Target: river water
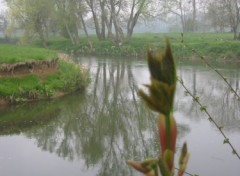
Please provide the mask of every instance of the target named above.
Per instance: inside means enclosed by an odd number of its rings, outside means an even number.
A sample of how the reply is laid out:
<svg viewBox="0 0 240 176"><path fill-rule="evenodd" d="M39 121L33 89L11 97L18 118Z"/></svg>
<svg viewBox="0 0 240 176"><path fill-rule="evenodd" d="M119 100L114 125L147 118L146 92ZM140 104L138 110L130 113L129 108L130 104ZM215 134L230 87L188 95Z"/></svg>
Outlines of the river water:
<svg viewBox="0 0 240 176"><path fill-rule="evenodd" d="M0 110L0 176L123 176L140 175L128 166L125 161L129 159L141 160L145 158L158 156L159 150L156 122L156 114L147 109L136 93L138 89L144 89L143 84L149 83L149 75L146 60L109 58L79 57L76 61L86 65L90 68L92 82L85 92L72 94L55 100L39 102L15 106ZM240 161L236 155L232 154L232 150L228 144L223 144L224 138L208 117L190 97L185 95L185 90L179 83L176 92L174 113L178 126L178 132L176 159L178 159L180 149L183 143L187 142L190 153L190 157L187 172L204 176L240 176ZM240 103L223 80L213 71L201 63L183 63L177 63L178 76L183 79L185 85L201 102L207 109L217 124L223 127L224 132L238 153L240 153ZM213 65L223 74L239 95L240 70L237 65L231 66L225 64Z"/></svg>

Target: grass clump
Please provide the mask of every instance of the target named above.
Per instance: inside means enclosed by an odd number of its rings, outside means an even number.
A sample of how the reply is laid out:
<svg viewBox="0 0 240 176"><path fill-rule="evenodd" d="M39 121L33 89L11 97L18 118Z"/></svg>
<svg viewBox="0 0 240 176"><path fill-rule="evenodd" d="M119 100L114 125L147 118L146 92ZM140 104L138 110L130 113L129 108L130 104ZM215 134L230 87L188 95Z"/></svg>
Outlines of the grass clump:
<svg viewBox="0 0 240 176"><path fill-rule="evenodd" d="M36 75L26 75L28 76L20 77L6 77L0 78L0 95L3 96L10 96L14 94L18 95L21 93L21 89L24 89L25 91L33 89L39 82L39 81Z"/></svg>
<svg viewBox="0 0 240 176"><path fill-rule="evenodd" d="M58 64L58 72L46 75L39 75L33 74L17 77L13 77L9 76L0 78L0 96L10 103L22 102L40 99L44 99L58 96L59 95L68 93L74 91L78 90L82 90L90 83L90 78L88 70L73 63L61 60Z"/></svg>
<svg viewBox="0 0 240 176"><path fill-rule="evenodd" d="M90 81L89 77L88 72L85 68L78 66L80 65L73 64L73 63L60 60L58 64L59 67L59 71L57 73L53 74L47 76L45 80L42 84L45 85L47 85L50 90L70 91L72 91L76 89L82 89L87 86Z"/></svg>
<svg viewBox="0 0 240 176"><path fill-rule="evenodd" d="M89 81L89 73L87 69L68 60L58 59L56 51L52 51L47 49L30 47L28 46L4 45L0 45L0 66L6 68L1 70L0 75L0 104L8 104L49 98L54 97L61 95L80 89L84 89L88 85Z"/></svg>

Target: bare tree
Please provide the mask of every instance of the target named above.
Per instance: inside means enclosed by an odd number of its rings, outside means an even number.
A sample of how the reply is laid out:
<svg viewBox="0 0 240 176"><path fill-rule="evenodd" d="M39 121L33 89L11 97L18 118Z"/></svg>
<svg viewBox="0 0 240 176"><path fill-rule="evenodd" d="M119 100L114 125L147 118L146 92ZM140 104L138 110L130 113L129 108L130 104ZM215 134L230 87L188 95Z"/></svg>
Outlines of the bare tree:
<svg viewBox="0 0 240 176"><path fill-rule="evenodd" d="M207 6L207 13L205 17L205 18L209 20L212 27L213 27L216 32L224 32L225 28L229 26L228 21L228 17L226 9L224 5L218 1L219 2L209 2Z"/></svg>
<svg viewBox="0 0 240 176"><path fill-rule="evenodd" d="M145 5L146 5L147 0L132 0L131 9L128 21L127 22L127 38L129 41L133 33L133 30L143 10Z"/></svg>
<svg viewBox="0 0 240 176"><path fill-rule="evenodd" d="M182 32L193 32L197 30L198 29L199 15L199 14L203 13L202 10L203 10L202 7L203 0L159 0L165 10L165 13L171 16L175 15L176 16L178 17L182 28Z"/></svg>
<svg viewBox="0 0 240 176"><path fill-rule="evenodd" d="M230 27L232 32L234 33L234 37L233 37L235 40L240 38L239 37L238 29L240 22L240 1L238 0L223 0L215 1L211 0L213 1L209 1L208 6L208 17L210 20L214 28L219 27L221 32L222 31L227 27Z"/></svg>
<svg viewBox="0 0 240 176"><path fill-rule="evenodd" d="M124 37L123 29L122 29L120 21L120 15L119 17L120 12L122 9L123 0L111 0L109 1L110 5L110 11L112 18L115 31L115 43L119 43L123 41Z"/></svg>
<svg viewBox="0 0 240 176"><path fill-rule="evenodd" d="M192 0L193 15L192 22L192 30L195 31L196 29L197 20L196 22L197 13L196 0Z"/></svg>
<svg viewBox="0 0 240 176"><path fill-rule="evenodd" d="M186 7L186 1L184 0L161 0L162 4L166 11L166 13L171 14L173 14L179 17L181 22L182 30L184 33L186 29L186 17L187 9L190 9Z"/></svg>
<svg viewBox="0 0 240 176"><path fill-rule="evenodd" d="M52 14L53 10L53 6L52 1L44 0L27 0L23 1L19 0L8 0L10 1L6 1L8 6L10 23L9 27L12 28L19 28L19 27L24 30L24 38L27 42L28 41L36 34L37 34L42 42L43 46L47 47L47 39L49 30L48 28L51 21Z"/></svg>
<svg viewBox="0 0 240 176"><path fill-rule="evenodd" d="M78 3L78 1L74 0L70 2L67 0L55 0L55 14L57 17L58 24L62 34L63 35L69 38L70 38L72 44L74 45L79 44L80 41L78 31L79 29L81 24L81 20L79 20L79 16L76 14L81 13L82 10Z"/></svg>
<svg viewBox="0 0 240 176"><path fill-rule="evenodd" d="M103 3L104 5L103 1L89 0L85 0L87 4L90 9L93 19L95 28L96 34L99 40L103 40L105 35L105 32L104 34L102 33L106 30L104 29L101 30L101 25L102 23L102 28L105 28L105 25L100 21L102 16L102 12L101 9L102 11L100 4Z"/></svg>
<svg viewBox="0 0 240 176"><path fill-rule="evenodd" d="M240 22L240 13L239 13L240 11L239 0L222 0L227 10L228 14L229 22L231 27L234 34L234 39L239 39L238 32L237 30Z"/></svg>
<svg viewBox="0 0 240 176"><path fill-rule="evenodd" d="M153 1L151 0L98 0L100 1L92 0L86 0L92 16L97 36L100 40L104 40L106 37L105 33L108 33L108 38L112 40L115 43L121 43L125 39L124 32L125 30L127 34L127 39L130 40L132 36L134 28L141 17L146 18L144 17L154 16L155 10L154 12L152 6Z"/></svg>

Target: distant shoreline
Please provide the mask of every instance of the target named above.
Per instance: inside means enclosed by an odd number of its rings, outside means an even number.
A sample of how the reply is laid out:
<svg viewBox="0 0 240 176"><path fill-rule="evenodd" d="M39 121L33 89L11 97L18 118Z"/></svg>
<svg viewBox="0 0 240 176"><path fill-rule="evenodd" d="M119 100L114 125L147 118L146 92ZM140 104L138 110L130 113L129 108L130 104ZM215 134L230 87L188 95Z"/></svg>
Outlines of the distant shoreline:
<svg viewBox="0 0 240 176"><path fill-rule="evenodd" d="M238 40L233 40L232 33L188 33L181 35L181 33L140 33L138 34L134 34L131 41L125 41L114 43L110 40L99 41L95 35L91 35L88 39L85 37L80 37L80 44L74 46L69 39L61 37L50 37L48 40L48 48L52 50L58 51L62 51L68 53L72 53L80 55L93 55L112 56L135 57L133 58L145 57L147 49L150 45L153 49L159 49L164 50L165 43L166 37L169 37L172 47L173 53L176 59L202 60L199 55L203 56L207 59L212 61L223 62L240 62L240 45ZM34 44L34 46L41 47L41 42L37 40ZM89 46L89 40L92 43Z"/></svg>

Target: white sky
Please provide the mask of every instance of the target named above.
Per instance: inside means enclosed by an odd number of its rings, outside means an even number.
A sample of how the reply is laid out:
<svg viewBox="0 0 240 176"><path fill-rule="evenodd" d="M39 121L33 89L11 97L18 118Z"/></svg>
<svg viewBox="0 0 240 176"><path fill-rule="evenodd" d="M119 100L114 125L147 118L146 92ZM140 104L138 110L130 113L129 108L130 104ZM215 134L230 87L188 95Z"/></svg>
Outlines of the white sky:
<svg viewBox="0 0 240 176"><path fill-rule="evenodd" d="M6 10L6 5L4 1L5 0L0 0L0 13L5 10Z"/></svg>

